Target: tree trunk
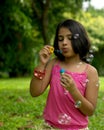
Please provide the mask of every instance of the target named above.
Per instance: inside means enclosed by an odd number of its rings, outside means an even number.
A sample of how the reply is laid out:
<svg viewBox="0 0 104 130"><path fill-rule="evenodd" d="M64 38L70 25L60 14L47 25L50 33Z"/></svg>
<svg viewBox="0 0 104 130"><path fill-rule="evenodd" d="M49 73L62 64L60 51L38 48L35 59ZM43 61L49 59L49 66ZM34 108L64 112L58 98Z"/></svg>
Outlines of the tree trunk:
<svg viewBox="0 0 104 130"><path fill-rule="evenodd" d="M44 7L43 11L44 9L42 16L42 34L44 42L44 44L49 44L49 39L50 41L48 34L48 23L49 25L48 20L48 12L50 4L50 0L46 0L46 4L45 2Z"/></svg>

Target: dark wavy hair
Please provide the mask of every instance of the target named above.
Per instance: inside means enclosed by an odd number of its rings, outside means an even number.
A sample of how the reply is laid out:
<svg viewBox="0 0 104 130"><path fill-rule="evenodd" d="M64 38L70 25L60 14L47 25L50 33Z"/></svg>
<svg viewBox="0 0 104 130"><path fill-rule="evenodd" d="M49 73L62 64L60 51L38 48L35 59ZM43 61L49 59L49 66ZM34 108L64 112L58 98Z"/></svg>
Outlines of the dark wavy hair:
<svg viewBox="0 0 104 130"><path fill-rule="evenodd" d="M79 54L81 60L87 62L88 62L87 59L88 54L91 46L90 41L88 37L87 33L84 27L78 22L74 20L70 19L64 21L60 23L59 23L56 29L56 32L54 42L54 48L55 50L59 50L58 43L58 35L60 28L64 27L68 29L69 29L69 30L72 34L71 42L73 50L76 54ZM58 52L60 51L54 51L55 54L60 60L64 60L64 56L62 55L63 54Z"/></svg>

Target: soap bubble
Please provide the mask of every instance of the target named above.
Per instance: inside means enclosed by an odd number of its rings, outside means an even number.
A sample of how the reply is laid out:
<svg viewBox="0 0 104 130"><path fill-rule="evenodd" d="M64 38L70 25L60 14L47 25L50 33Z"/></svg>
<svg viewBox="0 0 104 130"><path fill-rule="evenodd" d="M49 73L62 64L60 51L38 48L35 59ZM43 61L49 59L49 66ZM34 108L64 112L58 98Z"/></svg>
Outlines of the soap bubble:
<svg viewBox="0 0 104 130"><path fill-rule="evenodd" d="M90 58L88 58L86 59L89 64L91 62Z"/></svg>
<svg viewBox="0 0 104 130"><path fill-rule="evenodd" d="M79 38L79 34L74 34L73 37L73 39L78 39Z"/></svg>
<svg viewBox="0 0 104 130"><path fill-rule="evenodd" d="M89 51L90 54L93 54L94 52L93 48L92 50L91 48Z"/></svg>
<svg viewBox="0 0 104 130"><path fill-rule="evenodd" d="M91 63L93 61L94 57L94 55L93 54L89 54L86 60L87 60L88 63Z"/></svg>
<svg viewBox="0 0 104 130"><path fill-rule="evenodd" d="M95 57L93 56L95 55L91 54L88 56L92 59Z"/></svg>
<svg viewBox="0 0 104 130"><path fill-rule="evenodd" d="M99 85L99 83L97 83L96 86L97 88Z"/></svg>
<svg viewBox="0 0 104 130"><path fill-rule="evenodd" d="M89 79L86 79L85 82L88 83L89 81Z"/></svg>
<svg viewBox="0 0 104 130"><path fill-rule="evenodd" d="M84 63L80 62L75 66L78 68Z"/></svg>
<svg viewBox="0 0 104 130"><path fill-rule="evenodd" d="M61 124L70 124L71 120L71 117L65 113L61 113L58 118L58 123Z"/></svg>
<svg viewBox="0 0 104 130"><path fill-rule="evenodd" d="M96 87L99 87L100 85L100 83L99 80L97 84L96 82Z"/></svg>
<svg viewBox="0 0 104 130"><path fill-rule="evenodd" d="M68 90L64 89L64 94L66 95L70 92Z"/></svg>
<svg viewBox="0 0 104 130"><path fill-rule="evenodd" d="M86 85L89 81L89 79L87 79L83 82L83 86L86 87Z"/></svg>
<svg viewBox="0 0 104 130"><path fill-rule="evenodd" d="M93 86L96 87L94 86L99 87L100 85L100 81L93 80L94 84Z"/></svg>

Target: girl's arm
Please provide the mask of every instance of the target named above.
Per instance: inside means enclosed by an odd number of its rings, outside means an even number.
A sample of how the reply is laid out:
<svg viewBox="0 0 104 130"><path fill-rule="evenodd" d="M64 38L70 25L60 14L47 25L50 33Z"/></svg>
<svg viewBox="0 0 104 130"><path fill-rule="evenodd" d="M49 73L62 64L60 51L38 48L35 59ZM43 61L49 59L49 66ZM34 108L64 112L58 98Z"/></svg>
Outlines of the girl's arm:
<svg viewBox="0 0 104 130"><path fill-rule="evenodd" d="M90 66L88 70L88 78L89 82L88 80L85 96L85 100L86 98L85 102L82 103L82 108L79 109L84 113L89 116L93 115L94 112L97 104L98 93L99 89L99 79L97 71L93 66Z"/></svg>
<svg viewBox="0 0 104 130"><path fill-rule="evenodd" d="M47 65L46 68L45 67L46 66L41 65L41 64L36 67L35 69L38 71L41 71L39 70L44 71L44 67L45 69L45 75L44 75L43 79L40 79L34 76L33 77L30 84L30 92L33 97L36 96L38 96L42 94L48 86L50 81L51 71L52 71L53 61L55 60L50 61Z"/></svg>
<svg viewBox="0 0 104 130"><path fill-rule="evenodd" d="M55 60L50 60L50 57L52 53L50 53L50 48L52 48L51 46L47 45L39 52L40 61L39 65L35 68L35 70L37 76L41 70L41 73L45 72L44 73L43 78L41 79L39 79L39 75L38 77L34 75L33 76L33 77L30 84L30 92L32 96L38 96L42 94L45 90L49 84L50 80L51 73L54 61Z"/></svg>
<svg viewBox="0 0 104 130"><path fill-rule="evenodd" d="M78 106L80 107L75 109L79 109L84 115L88 115L89 116L93 115L94 112L96 107L98 95L99 85L99 80L97 71L94 67L90 65L87 71L88 76L88 80L89 80L87 84L86 93L85 91L85 96L82 95L76 86L72 78L68 75L66 74L62 76L64 76L63 79L64 77L67 81L67 84L66 85L62 83L63 86L66 87L66 88L72 96L75 102L75 104L79 102L81 102L80 106Z"/></svg>

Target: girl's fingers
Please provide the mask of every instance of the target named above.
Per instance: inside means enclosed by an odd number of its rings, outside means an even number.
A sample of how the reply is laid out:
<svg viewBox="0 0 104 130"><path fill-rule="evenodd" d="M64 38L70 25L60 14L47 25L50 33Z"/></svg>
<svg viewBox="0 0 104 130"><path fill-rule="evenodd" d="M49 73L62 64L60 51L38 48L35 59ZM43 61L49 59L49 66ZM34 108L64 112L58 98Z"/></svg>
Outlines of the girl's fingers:
<svg viewBox="0 0 104 130"><path fill-rule="evenodd" d="M61 76L62 78L67 80L67 81L71 79L72 79L71 76L65 73L66 74L64 74Z"/></svg>
<svg viewBox="0 0 104 130"><path fill-rule="evenodd" d="M74 86L74 84L73 80L71 76L65 73L65 75L64 73L61 77L61 85L63 85L63 87L68 88L70 88L70 86Z"/></svg>
<svg viewBox="0 0 104 130"><path fill-rule="evenodd" d="M49 46L48 45L44 46L44 47L41 51L40 49L40 54L49 55L50 53Z"/></svg>
<svg viewBox="0 0 104 130"><path fill-rule="evenodd" d="M54 48L51 46L47 45L46 44L45 49L47 49L48 53L51 54L54 52Z"/></svg>
<svg viewBox="0 0 104 130"><path fill-rule="evenodd" d="M49 59L51 55L53 50L51 46L47 45L45 46L41 49L39 53L40 59L41 62L44 63L48 62ZM50 48L51 48L51 49L50 50Z"/></svg>

